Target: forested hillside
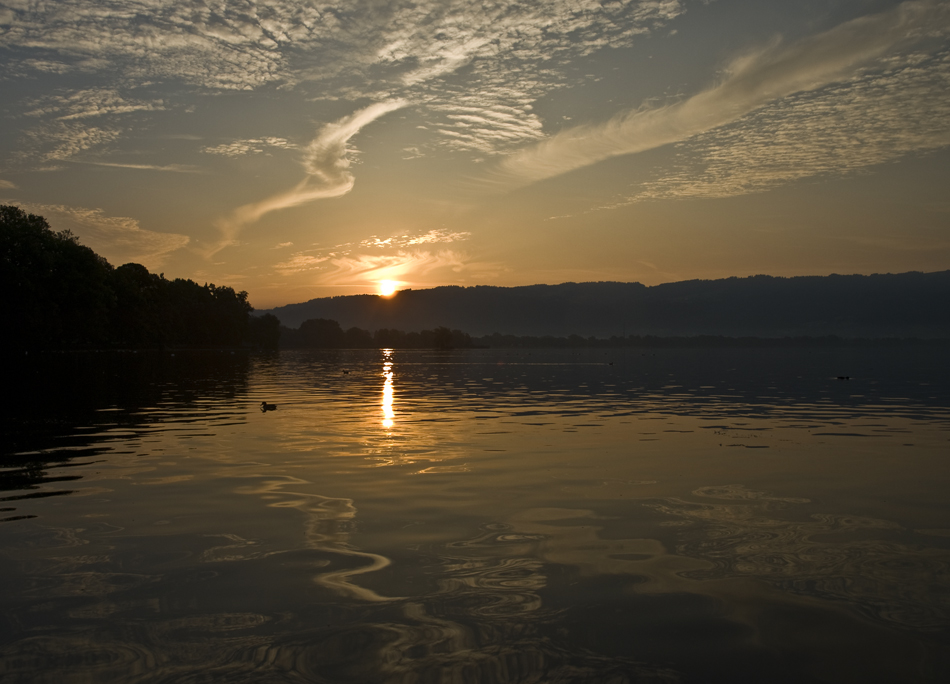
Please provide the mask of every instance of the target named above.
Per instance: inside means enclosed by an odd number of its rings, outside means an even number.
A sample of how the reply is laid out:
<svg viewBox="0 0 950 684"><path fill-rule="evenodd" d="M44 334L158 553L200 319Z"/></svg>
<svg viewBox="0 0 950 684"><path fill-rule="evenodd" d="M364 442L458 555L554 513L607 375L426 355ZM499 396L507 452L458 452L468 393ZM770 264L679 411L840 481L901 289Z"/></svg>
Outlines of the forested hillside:
<svg viewBox="0 0 950 684"><path fill-rule="evenodd" d="M786 278L765 276L676 282L649 287L636 283L600 282L514 287L441 287L425 290L405 290L388 299L370 294L317 299L270 310L285 326L296 327L306 319L334 319L345 328L422 330L442 325L463 330L476 337L498 333L509 335L598 336L650 335L663 336L706 335L776 337L792 336L893 337L950 338L950 271L931 273L814 276Z"/></svg>

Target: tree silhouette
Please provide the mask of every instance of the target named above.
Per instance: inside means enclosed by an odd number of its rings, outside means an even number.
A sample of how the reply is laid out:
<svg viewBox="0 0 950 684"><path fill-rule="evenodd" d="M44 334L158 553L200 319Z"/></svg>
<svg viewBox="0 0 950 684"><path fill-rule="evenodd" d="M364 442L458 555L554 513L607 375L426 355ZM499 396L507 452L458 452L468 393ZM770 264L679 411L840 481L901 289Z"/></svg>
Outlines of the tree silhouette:
<svg viewBox="0 0 950 684"><path fill-rule="evenodd" d="M249 333L248 320L251 309L246 292L184 279L166 280L163 275L152 274L142 265L130 263L114 269L105 259L81 244L69 231L54 232L45 219L12 206L0 205L0 287L6 298L8 330L0 339L4 348L50 348L63 349L101 347L238 346L245 342ZM280 324L272 317L255 333L270 341L258 345L275 347Z"/></svg>
<svg viewBox="0 0 950 684"><path fill-rule="evenodd" d="M310 348L340 348L344 338L344 334L338 322L330 319L310 319L301 324L299 330L302 346Z"/></svg>
<svg viewBox="0 0 950 684"><path fill-rule="evenodd" d="M136 348L146 346L165 346L170 340L169 322L172 316L170 304L165 296L166 281L160 276L149 272L143 265L128 263L115 269L112 275L112 284L116 297L116 306L112 319L112 341L119 346Z"/></svg>
<svg viewBox="0 0 950 684"><path fill-rule="evenodd" d="M248 321L247 342L252 349L265 350L274 350L278 349L281 333L279 319L275 316L271 314L266 314L262 316L252 316Z"/></svg>
<svg viewBox="0 0 950 684"><path fill-rule="evenodd" d="M69 231L53 232L44 218L24 212L17 207L2 205L0 209L0 287L7 304L6 318L12 323L10 332L2 337L4 347L38 347L42 348L87 347L102 344L108 340L109 317L114 305L114 294L110 285L112 266L89 248L81 245Z"/></svg>

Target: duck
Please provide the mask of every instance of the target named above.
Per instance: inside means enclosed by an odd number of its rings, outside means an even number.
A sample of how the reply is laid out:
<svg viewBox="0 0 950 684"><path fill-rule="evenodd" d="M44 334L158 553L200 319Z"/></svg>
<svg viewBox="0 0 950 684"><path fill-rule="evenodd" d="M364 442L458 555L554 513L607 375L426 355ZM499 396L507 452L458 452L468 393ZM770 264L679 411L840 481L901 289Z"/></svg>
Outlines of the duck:
<svg viewBox="0 0 950 684"><path fill-rule="evenodd" d="M278 405L272 404L262 400L261 405L261 411L263 412L276 410Z"/></svg>

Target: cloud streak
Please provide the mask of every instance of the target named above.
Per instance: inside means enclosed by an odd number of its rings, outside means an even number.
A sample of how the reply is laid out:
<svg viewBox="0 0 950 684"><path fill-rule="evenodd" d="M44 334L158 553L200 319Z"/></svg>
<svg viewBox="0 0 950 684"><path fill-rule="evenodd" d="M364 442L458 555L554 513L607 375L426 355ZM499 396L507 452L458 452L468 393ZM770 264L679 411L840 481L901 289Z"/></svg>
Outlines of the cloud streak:
<svg viewBox="0 0 950 684"><path fill-rule="evenodd" d="M299 251L286 260L274 265L277 275L293 277L306 272L314 272L310 277L313 283L324 286L374 286L381 280L390 280L411 285L439 270L450 270L455 280L461 274L490 278L504 270L501 264L472 262L466 253L452 248L427 249L420 246L445 245L467 240L472 236L467 232L454 232L443 229L434 229L424 233L395 235L384 239L374 236L357 242L347 243L325 248Z"/></svg>
<svg viewBox="0 0 950 684"><path fill-rule="evenodd" d="M540 137L541 123L531 104L545 94L576 81L564 67L601 49L623 47L685 13L685 0L548 0L542 3L525 0L420 0L416 2L380 2L376 0L243 0L239 2L184 0L170 3L159 0L9 0L0 6L0 49L7 50L6 77L23 79L52 74L94 74L108 83L99 91L84 89L25 104L32 115L84 120L107 114L141 114L171 107L182 98L180 86L221 91L252 91L266 87L299 88L319 84L320 97L375 100L401 98L433 105L424 110L442 146L482 154L495 154ZM119 91L135 92L135 85L165 92L162 100L126 99ZM212 153L231 154L240 151L221 147Z"/></svg>
<svg viewBox="0 0 950 684"><path fill-rule="evenodd" d="M202 153L231 157L261 154L270 148L285 149L291 149L295 146L284 138L276 137L266 137L262 138L236 140L228 143L224 143L214 146L206 146L201 149Z"/></svg>
<svg viewBox="0 0 950 684"><path fill-rule="evenodd" d="M69 229L81 238L82 242L117 265L132 261L140 263L153 270L161 265L171 253L186 246L189 242L189 237L181 234L155 232L141 228L135 218L106 215L103 210L61 205L27 204L22 205L25 210L45 216L57 230Z"/></svg>
<svg viewBox="0 0 950 684"><path fill-rule="evenodd" d="M347 142L365 126L386 114L406 106L407 102L403 100L392 100L371 105L358 111L347 117L323 127L317 136L305 149L303 164L306 175L303 180L289 190L277 193L265 199L239 207L217 224L222 236L222 242L215 246L211 254L216 253L233 242L241 228L258 220L268 213L312 202L316 200L337 197L347 194L354 187L355 179L350 170L351 162Z"/></svg>
<svg viewBox="0 0 950 684"><path fill-rule="evenodd" d="M731 124L696 136L680 148L675 165L665 173L643 184L634 196L618 203L622 205L649 199L706 198L735 196L765 190L806 177L844 175L911 154L950 145L950 52L923 60L917 54L888 71L863 75L854 81L814 92L800 93L780 103L772 103Z"/></svg>
<svg viewBox="0 0 950 684"><path fill-rule="evenodd" d="M384 239L374 236L359 243L359 248L398 248L430 243L450 243L469 239L472 234L466 231L455 232L439 229L433 229L424 234L410 235L397 235Z"/></svg>
<svg viewBox="0 0 950 684"><path fill-rule="evenodd" d="M138 170L145 170L165 172L194 174L204 172L200 169L194 166L177 164L163 165L122 163L108 162L100 162L69 160L75 163L116 168L120 168Z"/></svg>
<svg viewBox="0 0 950 684"><path fill-rule="evenodd" d="M331 269L319 276L316 284L327 286L361 286L374 285L383 280L389 280L411 285L419 279L423 279L437 271L445 269L452 271L455 280L463 273L482 279L493 277L503 270L503 266L496 263L472 262L464 253L451 250L432 251L420 250L401 250L395 254L385 255L365 255L341 256L330 259Z"/></svg>
<svg viewBox="0 0 950 684"><path fill-rule="evenodd" d="M508 185L514 183L527 184L556 176L617 156L640 152L681 141L729 123L772 101L800 92L818 89L854 74L856 69L902 44L950 26L950 10L946 4L926 1L904 3L889 11L853 20L813 37L788 46L778 43L733 61L722 82L679 103L657 108L644 108L622 114L603 124L582 126L565 130L538 144L510 155L496 169L493 180Z"/></svg>

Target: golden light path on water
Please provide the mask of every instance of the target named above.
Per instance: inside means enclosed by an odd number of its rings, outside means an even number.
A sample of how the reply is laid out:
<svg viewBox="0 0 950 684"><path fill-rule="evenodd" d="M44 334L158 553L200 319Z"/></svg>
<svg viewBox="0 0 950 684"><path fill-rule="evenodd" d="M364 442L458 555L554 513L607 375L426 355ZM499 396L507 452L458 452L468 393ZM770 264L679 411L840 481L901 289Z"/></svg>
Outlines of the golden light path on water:
<svg viewBox="0 0 950 684"><path fill-rule="evenodd" d="M384 428L391 429L394 425L394 420L393 399L394 395L393 388L393 376L392 349L384 349L383 354L384 361L383 372L384 381L382 400L382 409L383 417L382 424Z"/></svg>

